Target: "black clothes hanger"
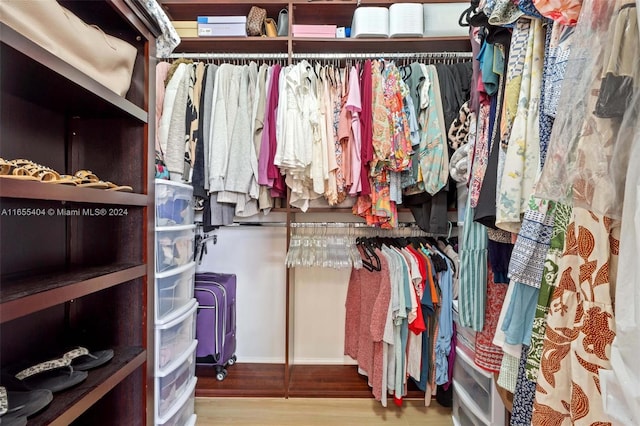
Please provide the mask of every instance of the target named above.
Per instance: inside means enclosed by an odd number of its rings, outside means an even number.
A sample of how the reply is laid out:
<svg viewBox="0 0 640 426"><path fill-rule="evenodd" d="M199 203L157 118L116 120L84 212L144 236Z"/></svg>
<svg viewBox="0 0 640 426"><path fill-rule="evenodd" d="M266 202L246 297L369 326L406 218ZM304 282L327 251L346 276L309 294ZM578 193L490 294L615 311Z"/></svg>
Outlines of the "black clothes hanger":
<svg viewBox="0 0 640 426"><path fill-rule="evenodd" d="M458 24L462 27L466 27L470 26L470 19L479 6L479 0L471 0L471 2L470 7L463 11L460 17L459 18Z"/></svg>
<svg viewBox="0 0 640 426"><path fill-rule="evenodd" d="M356 244L361 246L364 256L362 259L363 267L369 271L381 271L381 263L379 258L374 249L370 244L369 239L360 237L356 240Z"/></svg>
<svg viewBox="0 0 640 426"><path fill-rule="evenodd" d="M400 67L399 66L399 70L402 78L405 82L410 78L412 73L412 69L410 65L404 65Z"/></svg>

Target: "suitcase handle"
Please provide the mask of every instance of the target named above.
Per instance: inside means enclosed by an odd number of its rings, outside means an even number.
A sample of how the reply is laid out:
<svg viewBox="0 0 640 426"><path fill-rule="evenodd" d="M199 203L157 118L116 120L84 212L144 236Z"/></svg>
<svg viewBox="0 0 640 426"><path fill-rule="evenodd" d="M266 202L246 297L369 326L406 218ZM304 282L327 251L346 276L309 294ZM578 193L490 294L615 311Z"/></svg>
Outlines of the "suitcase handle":
<svg viewBox="0 0 640 426"><path fill-rule="evenodd" d="M236 306L235 299L234 299L232 304L231 305L232 308L231 313L231 319L232 327L229 329L233 330L236 330Z"/></svg>

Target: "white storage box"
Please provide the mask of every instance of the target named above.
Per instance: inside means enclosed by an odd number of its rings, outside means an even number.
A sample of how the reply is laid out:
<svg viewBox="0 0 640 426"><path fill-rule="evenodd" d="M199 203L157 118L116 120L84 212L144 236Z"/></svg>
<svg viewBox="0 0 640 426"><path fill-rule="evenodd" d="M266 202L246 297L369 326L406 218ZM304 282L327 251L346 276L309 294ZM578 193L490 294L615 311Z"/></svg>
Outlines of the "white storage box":
<svg viewBox="0 0 640 426"><path fill-rule="evenodd" d="M424 29L423 34L425 37L446 36L469 36L469 28L460 26L458 22L461 15L469 6L469 2L460 2L458 3L449 3L423 4L423 19Z"/></svg>
<svg viewBox="0 0 640 426"><path fill-rule="evenodd" d="M198 37L246 37L246 16L197 16L198 30Z"/></svg>
<svg viewBox="0 0 640 426"><path fill-rule="evenodd" d="M161 227L177 225L190 225L194 223L193 194L193 187L190 185L167 180L155 179L155 199L156 227Z"/></svg>
<svg viewBox="0 0 640 426"><path fill-rule="evenodd" d="M162 417L156 417L156 425L161 426L181 426L190 425L192 421L195 423L196 415L194 414L195 408L195 389L197 381L197 377L193 377L189 383L187 389L167 414Z"/></svg>
<svg viewBox="0 0 640 426"><path fill-rule="evenodd" d="M195 377L195 353L197 345L197 340L194 340L184 355L173 360L166 366L164 370L156 371L156 380L155 387L157 418L167 415L182 396L187 390L192 378Z"/></svg>
<svg viewBox="0 0 640 426"><path fill-rule="evenodd" d="M185 354L195 339L195 328L197 305L195 297L191 302L182 309L177 311L172 315L161 321L156 322L155 329L155 334L156 366L157 370L163 370L169 363Z"/></svg>
<svg viewBox="0 0 640 426"><path fill-rule="evenodd" d="M394 3L389 8L389 36L393 38L408 37L422 37L424 29L423 18L423 6L418 3Z"/></svg>
<svg viewBox="0 0 640 426"><path fill-rule="evenodd" d="M480 411L474 410L477 416L486 419L491 419L492 411L492 393L493 381L491 373L480 371L474 366L473 362L464 352L457 348L456 351L456 358L454 366L453 378L455 385L460 393L467 394Z"/></svg>
<svg viewBox="0 0 640 426"><path fill-rule="evenodd" d="M160 321L186 305L193 299L194 293L194 280L196 264L194 261L190 263L166 272L156 274L155 292L155 321Z"/></svg>
<svg viewBox="0 0 640 426"><path fill-rule="evenodd" d="M175 227L162 227L156 228L156 272L161 273L186 264L192 261L194 256L195 234L195 225L186 225Z"/></svg>
<svg viewBox="0 0 640 426"><path fill-rule="evenodd" d="M351 38L380 37L388 38L389 34L389 9L385 7L357 7L354 13L352 23L351 34Z"/></svg>

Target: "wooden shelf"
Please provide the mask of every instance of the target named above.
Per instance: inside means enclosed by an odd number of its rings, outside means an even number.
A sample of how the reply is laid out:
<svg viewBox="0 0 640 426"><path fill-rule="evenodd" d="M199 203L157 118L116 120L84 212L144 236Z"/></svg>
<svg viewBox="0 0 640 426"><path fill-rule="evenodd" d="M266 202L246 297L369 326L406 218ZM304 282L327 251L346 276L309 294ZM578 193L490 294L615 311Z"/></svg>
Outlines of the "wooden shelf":
<svg viewBox="0 0 640 426"><path fill-rule="evenodd" d="M138 206L142 207L148 205L148 196L144 194L99 190L101 189L82 188L68 185L52 184L35 181L28 181L6 178L0 178L0 197L39 200L66 201L73 202L131 206Z"/></svg>
<svg viewBox="0 0 640 426"><path fill-rule="evenodd" d="M99 400L125 378L145 363L147 355L145 349L138 347L114 348L114 358L107 364L94 370L90 370L87 379L77 386L68 390L54 394L54 399L42 412L29 420L29 426L46 425L60 426L67 425L84 413L88 408Z"/></svg>
<svg viewBox="0 0 640 426"><path fill-rule="evenodd" d="M353 365L292 365L291 370L290 382L288 392L289 397L311 398L312 397L335 398L372 398L371 388L367 385L367 378L357 373L357 366ZM420 391L410 379L407 384L408 392L405 398L424 398L424 392Z"/></svg>
<svg viewBox="0 0 640 426"><path fill-rule="evenodd" d="M196 397L285 397L285 391L284 372L285 368L284 364L238 363L227 368L228 376L222 381L217 381L215 366L199 365L195 368L198 379L196 387Z"/></svg>
<svg viewBox="0 0 640 426"><path fill-rule="evenodd" d="M18 33L7 25L0 23L0 58L2 71L1 78L2 90L56 111L62 111L75 115L103 117L129 117L137 119L142 123L147 123L148 115L146 111L112 91L45 49ZM46 90L40 85L33 82L46 80ZM30 52L28 56L21 52Z"/></svg>
<svg viewBox="0 0 640 426"><path fill-rule="evenodd" d="M175 50L175 54L186 53L218 52L227 53L282 53L286 54L288 51L288 37L276 37L272 38L264 37L201 37L199 38L181 38L181 43Z"/></svg>
<svg viewBox="0 0 640 426"><path fill-rule="evenodd" d="M347 38L343 39L329 38L307 38L293 37L293 54L332 52L330 53L347 53L351 52L364 53L390 53L401 52L414 53L444 51L449 52L470 50L469 36L456 36L452 37L397 38Z"/></svg>
<svg viewBox="0 0 640 426"><path fill-rule="evenodd" d="M97 267L76 268L72 270L12 279L3 277L0 289L0 324L32 313L53 306L144 276L147 271L147 266L143 264L117 264Z"/></svg>
<svg viewBox="0 0 640 426"><path fill-rule="evenodd" d="M192 0L161 0L161 4L172 20L196 20L196 16L232 16L236 15L241 16L247 16L251 7L255 5L267 10L267 15L272 18L276 19L280 10L289 6L287 1L244 0L230 1L214 1Z"/></svg>

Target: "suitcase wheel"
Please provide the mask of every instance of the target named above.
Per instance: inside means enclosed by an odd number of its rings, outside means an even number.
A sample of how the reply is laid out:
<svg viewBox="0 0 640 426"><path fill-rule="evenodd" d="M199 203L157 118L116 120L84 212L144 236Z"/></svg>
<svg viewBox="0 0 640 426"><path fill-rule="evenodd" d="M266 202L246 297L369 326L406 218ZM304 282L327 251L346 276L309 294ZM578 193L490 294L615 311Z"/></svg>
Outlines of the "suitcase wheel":
<svg viewBox="0 0 640 426"><path fill-rule="evenodd" d="M218 381L222 381L226 378L227 374L227 371L225 370L221 370L216 374L216 378Z"/></svg>
<svg viewBox="0 0 640 426"><path fill-rule="evenodd" d="M230 366L234 365L237 359L236 355L235 354L228 360L227 365Z"/></svg>

